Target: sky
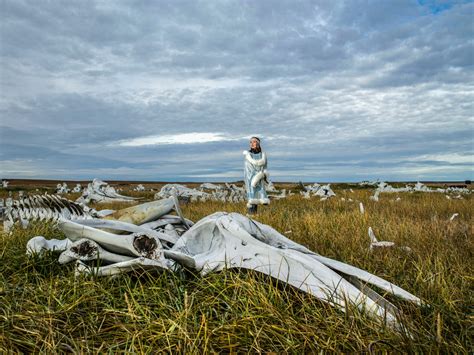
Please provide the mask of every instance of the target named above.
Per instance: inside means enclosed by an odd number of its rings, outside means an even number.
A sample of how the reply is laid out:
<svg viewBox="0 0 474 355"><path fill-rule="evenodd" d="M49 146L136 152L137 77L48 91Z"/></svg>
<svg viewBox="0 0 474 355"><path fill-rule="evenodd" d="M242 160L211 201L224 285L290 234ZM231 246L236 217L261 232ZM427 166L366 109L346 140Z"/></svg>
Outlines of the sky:
<svg viewBox="0 0 474 355"><path fill-rule="evenodd" d="M397 0L300 1L296 0L174 1L73 1L1 0L0 45L0 178L168 181L238 181L243 177L243 154L251 136L258 136L267 155L270 179L274 181L349 182L378 179L391 181L462 180L474 178L474 6L473 1Z"/></svg>

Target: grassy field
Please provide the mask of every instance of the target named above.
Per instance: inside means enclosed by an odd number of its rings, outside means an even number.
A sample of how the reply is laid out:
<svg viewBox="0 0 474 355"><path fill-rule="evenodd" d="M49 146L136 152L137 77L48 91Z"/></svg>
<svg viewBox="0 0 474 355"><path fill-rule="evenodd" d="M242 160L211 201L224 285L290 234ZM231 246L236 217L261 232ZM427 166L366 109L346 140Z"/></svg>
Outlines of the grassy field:
<svg viewBox="0 0 474 355"><path fill-rule="evenodd" d="M401 335L354 310L342 314L311 296L256 272L228 270L202 277L187 271L174 274L167 272L139 273L124 275L114 278L74 277L74 265L60 266L57 262L58 253L49 253L42 259L25 256L25 243L33 236L42 235L48 238L62 238L62 234L54 225L35 223L25 230L15 228L11 234L1 233L0 241L0 352L140 352L288 352L295 353L323 351L349 352L380 351L473 353L474 316L472 311L474 303L473 255L474 251L472 196L448 200L443 193L382 194L379 203L370 200L373 189L357 189L351 193L345 185L335 185L336 198L324 201L293 196L260 209L255 219L273 227L288 237L318 253L359 267L393 282L424 300L429 306L421 308L390 298L403 311L405 324L412 336ZM195 221L217 211L231 211L245 213L245 205L214 202L188 204L182 207L185 217ZM412 252L395 249L370 251L367 230L370 225L379 239L393 241L402 246L410 246ZM121 193L152 199L154 192L129 192ZM364 203L366 215L359 213L359 201ZM100 208L121 208L125 205L108 204ZM448 221L453 213L459 213L458 218Z"/></svg>

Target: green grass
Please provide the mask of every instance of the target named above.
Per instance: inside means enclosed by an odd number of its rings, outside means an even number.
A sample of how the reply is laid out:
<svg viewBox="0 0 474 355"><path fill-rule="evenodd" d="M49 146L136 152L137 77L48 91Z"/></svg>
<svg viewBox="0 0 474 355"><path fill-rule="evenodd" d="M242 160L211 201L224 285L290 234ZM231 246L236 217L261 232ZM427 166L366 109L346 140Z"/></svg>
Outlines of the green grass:
<svg viewBox="0 0 474 355"><path fill-rule="evenodd" d="M35 223L26 230L16 229L10 234L0 234L0 352L145 352L288 352L299 353L323 350L333 352L392 351L473 353L473 316L472 312L474 289L472 268L474 251L472 201L471 195L462 200L447 200L443 194L416 193L382 194L379 203L368 200L373 189L355 190L353 194L334 185L337 198L322 202L315 198L307 200L297 196L274 202L269 206L261 208L255 219L271 226L292 239L323 255L363 268L402 287L426 301L429 307L417 307L390 297L392 301L404 311L404 323L413 337L403 336L354 310L343 313L292 287L255 272L228 270L202 277L189 272L172 273L162 272L128 274L113 278L74 277L74 265L60 266L57 262L58 253L49 253L43 259L25 256L26 242L33 236L42 235L48 238L63 238L62 234L54 226ZM232 211L245 213L245 204L208 202L186 204L182 209L186 217L195 221L217 211ZM380 240L389 240L412 249L411 254L397 249L369 252L367 230L370 225ZM365 203L366 215L360 215L358 201ZM461 214L452 222L447 222L454 212ZM354 202L342 202L339 197L352 198ZM140 193L145 200L154 194ZM99 208L114 208L113 203ZM398 195L402 201L394 201Z"/></svg>

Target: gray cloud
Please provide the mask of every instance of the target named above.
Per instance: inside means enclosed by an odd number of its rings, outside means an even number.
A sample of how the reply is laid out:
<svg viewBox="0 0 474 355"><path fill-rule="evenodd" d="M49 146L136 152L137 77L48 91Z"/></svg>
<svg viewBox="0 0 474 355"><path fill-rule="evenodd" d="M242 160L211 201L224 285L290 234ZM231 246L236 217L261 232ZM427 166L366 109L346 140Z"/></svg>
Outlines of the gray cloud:
<svg viewBox="0 0 474 355"><path fill-rule="evenodd" d="M3 177L119 178L186 180L240 180L242 160L241 151L247 147L246 136L261 134L276 180L358 180L371 178L398 179L472 179L473 133L473 4L469 1L453 1L446 5L413 1L394 2L360 1L333 2L327 1L252 1L232 2L183 1L45 2L7 0L2 2L3 23L1 29L0 172ZM225 138L218 142L129 146L117 143L145 138L195 133L220 135Z"/></svg>

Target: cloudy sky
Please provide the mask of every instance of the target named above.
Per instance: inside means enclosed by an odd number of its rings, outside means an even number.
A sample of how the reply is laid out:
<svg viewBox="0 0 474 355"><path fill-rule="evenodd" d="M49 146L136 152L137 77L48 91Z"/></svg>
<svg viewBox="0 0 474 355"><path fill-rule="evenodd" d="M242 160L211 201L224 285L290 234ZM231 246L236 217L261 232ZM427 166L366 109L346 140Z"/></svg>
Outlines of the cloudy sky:
<svg viewBox="0 0 474 355"><path fill-rule="evenodd" d="M0 174L2 178L113 179L188 181L230 181L242 179L243 152L251 135L259 135L269 158L269 170L273 181L359 181L368 179L401 180L456 180L473 179L474 103L474 4L470 1L405 0L289 1L175 1L39 1L2 0L0 32Z"/></svg>

